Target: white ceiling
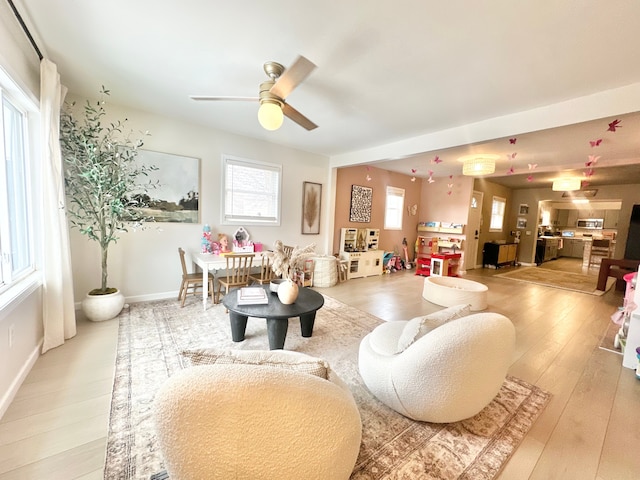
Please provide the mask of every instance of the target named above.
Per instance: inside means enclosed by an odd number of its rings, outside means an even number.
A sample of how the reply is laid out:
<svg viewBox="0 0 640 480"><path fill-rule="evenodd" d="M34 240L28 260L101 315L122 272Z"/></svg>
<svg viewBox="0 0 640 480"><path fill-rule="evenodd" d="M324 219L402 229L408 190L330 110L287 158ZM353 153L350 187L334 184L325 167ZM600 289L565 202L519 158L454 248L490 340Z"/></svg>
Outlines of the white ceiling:
<svg viewBox="0 0 640 480"><path fill-rule="evenodd" d="M457 157L470 151L500 154L495 180L521 188L539 186L567 167L582 176L589 153L601 155L591 180L593 186L601 182L640 183L640 151L640 95L640 1L565 0L561 2L495 0L484 2L333 0L314 2L296 0L244 1L188 0L175 2L152 0L14 0L44 54L57 64L64 84L74 93L95 98L102 84L111 90L111 102L328 156L334 165L374 163L380 167L425 177L433 170L435 177L461 173ZM287 119L279 131L266 132L258 124L256 102L194 102L188 95L257 96L259 83L267 79L261 67L266 60L290 65L300 53L319 67L286 100L320 127L309 132ZM608 122L622 118L622 128L607 133ZM599 147L590 148L589 140L604 139ZM431 161L437 154L444 162L432 165ZM518 138L514 146L507 139ZM513 166L515 174L505 174Z"/></svg>

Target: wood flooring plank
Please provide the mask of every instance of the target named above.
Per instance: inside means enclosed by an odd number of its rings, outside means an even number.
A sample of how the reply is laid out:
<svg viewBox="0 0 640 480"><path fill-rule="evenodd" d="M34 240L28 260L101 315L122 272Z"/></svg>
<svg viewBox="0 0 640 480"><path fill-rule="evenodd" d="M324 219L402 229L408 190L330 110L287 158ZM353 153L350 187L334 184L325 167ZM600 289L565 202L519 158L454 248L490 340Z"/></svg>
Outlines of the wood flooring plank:
<svg viewBox="0 0 640 480"><path fill-rule="evenodd" d="M640 476L640 455L636 446L640 445L640 380L636 379L634 370L621 367L616 395L609 422L598 471L598 477L604 480L637 480ZM618 356L621 362L623 357ZM609 354L615 356L614 352Z"/></svg>
<svg viewBox="0 0 640 480"><path fill-rule="evenodd" d="M5 473L38 462L55 455L63 454L67 451L80 447L85 444L104 438L108 427L108 414L101 413L94 417L53 430L41 433L19 441L0 446L0 473Z"/></svg>
<svg viewBox="0 0 640 480"><path fill-rule="evenodd" d="M62 428L86 419L91 419L99 412L108 414L111 401L111 395L107 394L81 402L70 404L66 404L59 408L49 410L43 413L30 415L30 416L0 424L0 446L26 439L30 437L50 431Z"/></svg>
<svg viewBox="0 0 640 480"><path fill-rule="evenodd" d="M111 395L113 384L113 378L106 378L96 381L88 382L78 385L71 385L66 388L37 396L32 396L25 398L18 399L13 401L0 421L0 426L4 423L27 417L31 415L35 415L68 405L72 405L76 403L105 395Z"/></svg>
<svg viewBox="0 0 640 480"><path fill-rule="evenodd" d="M618 380L619 363L618 359L599 350L595 350L592 357L593 361L589 362L550 438L546 443L545 448L529 480L582 480L596 477L599 460Z"/></svg>
<svg viewBox="0 0 640 480"><path fill-rule="evenodd" d="M13 470L0 474L0 480L21 480L30 479L37 480L41 479L52 480L78 480L83 479L88 480L93 479L97 480L103 478L106 442L106 436L48 457Z"/></svg>

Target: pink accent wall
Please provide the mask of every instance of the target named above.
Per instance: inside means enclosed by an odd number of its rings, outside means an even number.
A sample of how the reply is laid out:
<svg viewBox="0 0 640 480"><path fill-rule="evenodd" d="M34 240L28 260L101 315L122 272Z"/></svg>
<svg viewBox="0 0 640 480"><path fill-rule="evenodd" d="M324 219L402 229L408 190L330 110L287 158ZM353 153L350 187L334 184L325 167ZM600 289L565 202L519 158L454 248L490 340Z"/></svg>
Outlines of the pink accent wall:
<svg viewBox="0 0 640 480"><path fill-rule="evenodd" d="M417 224L423 217L420 210L421 198L421 192L423 180L418 178L412 183L411 176L372 167L357 166L337 169L336 192L335 225L333 248L333 253L339 253L340 232L341 228L376 228L380 229L379 249L386 251L396 251L403 256L402 241L405 236L409 246L408 250L410 259L413 260L413 247L417 234ZM405 189L405 208L402 230L383 230L386 192L387 185ZM371 219L370 223L358 223L349 221L352 184L373 188ZM407 207L416 204L418 208L415 216L409 214ZM371 180L366 180L368 175Z"/></svg>
<svg viewBox="0 0 640 480"><path fill-rule="evenodd" d="M473 192L474 178L463 176L454 176L452 179L439 177L435 178L433 184L424 179L420 203L420 221L432 221L464 224L468 223L469 208ZM453 184L450 189L448 184ZM447 193L451 190L451 194Z"/></svg>

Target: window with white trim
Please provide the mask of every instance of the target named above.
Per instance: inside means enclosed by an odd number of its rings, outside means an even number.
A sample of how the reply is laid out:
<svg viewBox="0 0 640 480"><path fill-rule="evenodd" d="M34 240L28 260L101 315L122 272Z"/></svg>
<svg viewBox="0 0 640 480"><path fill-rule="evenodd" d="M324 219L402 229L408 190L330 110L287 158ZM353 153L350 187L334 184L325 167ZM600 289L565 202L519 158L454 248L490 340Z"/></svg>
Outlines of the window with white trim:
<svg viewBox="0 0 640 480"><path fill-rule="evenodd" d="M492 200L492 205L490 225L489 232L501 232L503 229L504 217L506 205L506 199L501 197L494 196Z"/></svg>
<svg viewBox="0 0 640 480"><path fill-rule="evenodd" d="M31 231L30 192L29 166L27 152L27 114L17 101L11 98L0 82L0 93L3 113L0 117L0 150L2 154L2 161L0 165L0 221L0 289L11 285L33 269L33 261Z"/></svg>
<svg viewBox="0 0 640 480"><path fill-rule="evenodd" d="M385 208L384 229L391 230L401 230L402 226L405 190L397 187L387 186L386 189L386 201Z"/></svg>
<svg viewBox="0 0 640 480"><path fill-rule="evenodd" d="M263 225L280 226L282 166L278 165L223 155L223 173L222 223L226 225Z"/></svg>

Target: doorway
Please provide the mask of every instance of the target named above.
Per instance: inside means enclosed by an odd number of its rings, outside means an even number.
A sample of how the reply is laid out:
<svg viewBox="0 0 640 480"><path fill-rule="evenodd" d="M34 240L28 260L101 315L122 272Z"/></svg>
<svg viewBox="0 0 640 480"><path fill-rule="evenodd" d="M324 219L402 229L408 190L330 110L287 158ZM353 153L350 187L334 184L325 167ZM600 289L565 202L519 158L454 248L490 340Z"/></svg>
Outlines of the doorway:
<svg viewBox="0 0 640 480"><path fill-rule="evenodd" d="M467 245L465 251L464 269L466 270L475 269L476 267L479 243L479 236L482 220L482 214L483 192L473 191L469 210L466 240Z"/></svg>

